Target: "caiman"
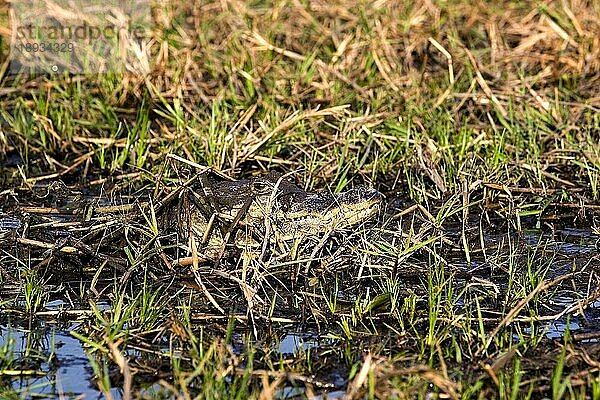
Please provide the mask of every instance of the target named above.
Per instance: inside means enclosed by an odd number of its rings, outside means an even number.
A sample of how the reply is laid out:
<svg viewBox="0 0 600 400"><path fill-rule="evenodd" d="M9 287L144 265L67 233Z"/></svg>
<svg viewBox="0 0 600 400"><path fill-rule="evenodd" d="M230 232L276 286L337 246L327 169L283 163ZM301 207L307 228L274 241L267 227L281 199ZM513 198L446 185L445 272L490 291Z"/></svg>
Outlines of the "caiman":
<svg viewBox="0 0 600 400"><path fill-rule="evenodd" d="M198 258L202 260L211 260L222 256L227 247L244 248L255 247L263 243L299 242L311 237L318 238L356 225L369 219L378 211L383 195L376 190L363 185L338 194L325 192L309 193L284 178L271 173L261 177L231 181L222 178L213 173L206 173L199 176L200 183L182 191L174 207L166 207L161 224L165 232L176 232L178 236L178 243L183 244L188 251L194 247Z"/></svg>
<svg viewBox="0 0 600 400"><path fill-rule="evenodd" d="M255 251L260 245L265 250L267 245L279 244L280 250L285 242L297 245L310 239L320 239L334 232L349 228L369 219L378 211L383 196L376 190L365 186L358 186L353 189L337 194L327 192L309 193L290 182L284 177L271 173L261 177L231 181L213 172L206 172L198 175L195 184L185 185L179 190L174 192L156 208L158 217L161 246L176 247L185 251L183 255L180 250L175 256L177 264L188 264L192 258L203 261L217 261L239 250ZM132 204L119 206L95 207L93 213L119 211L130 212L120 216L126 220L143 222L137 207ZM20 220L0 213L0 239L23 226ZM60 217L62 209L57 209L57 215L51 211L48 216ZM148 204L140 206L143 212L147 212ZM34 243L26 238L19 238L23 242ZM83 241L77 240L78 245L85 247Z"/></svg>

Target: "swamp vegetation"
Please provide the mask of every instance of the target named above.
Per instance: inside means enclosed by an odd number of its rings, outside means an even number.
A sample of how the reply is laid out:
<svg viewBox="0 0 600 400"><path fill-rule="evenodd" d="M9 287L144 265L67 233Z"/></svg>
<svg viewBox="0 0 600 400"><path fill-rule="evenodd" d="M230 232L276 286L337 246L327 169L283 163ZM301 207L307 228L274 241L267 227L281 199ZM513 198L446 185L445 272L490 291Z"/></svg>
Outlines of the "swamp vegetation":
<svg viewBox="0 0 600 400"><path fill-rule="evenodd" d="M128 73L19 75L8 74L8 5L0 5L0 282L0 398L245 398L600 399L600 2L591 0L493 2L443 1L197 1L164 0L152 5L153 34L146 61L152 70L145 77ZM339 193L365 184L384 194L378 214L352 227L297 243L264 241L260 249L205 262L194 256L186 266L167 262L172 252L160 223L160 203L208 168L238 180L276 171L308 192Z"/></svg>

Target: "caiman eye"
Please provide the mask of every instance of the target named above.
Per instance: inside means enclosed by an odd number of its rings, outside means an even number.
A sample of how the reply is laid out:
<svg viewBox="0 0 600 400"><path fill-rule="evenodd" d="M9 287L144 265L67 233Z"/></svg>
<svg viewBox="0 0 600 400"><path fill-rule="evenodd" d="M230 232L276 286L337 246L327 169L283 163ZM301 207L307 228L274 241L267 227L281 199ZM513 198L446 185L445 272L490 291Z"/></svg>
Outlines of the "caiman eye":
<svg viewBox="0 0 600 400"><path fill-rule="evenodd" d="M253 183L253 191L258 194L270 194L273 188L273 185L263 181L259 180L258 180L254 182Z"/></svg>
<svg viewBox="0 0 600 400"><path fill-rule="evenodd" d="M264 190L266 186L263 182L258 181L254 181L256 182L253 182L253 186L256 191L260 191Z"/></svg>

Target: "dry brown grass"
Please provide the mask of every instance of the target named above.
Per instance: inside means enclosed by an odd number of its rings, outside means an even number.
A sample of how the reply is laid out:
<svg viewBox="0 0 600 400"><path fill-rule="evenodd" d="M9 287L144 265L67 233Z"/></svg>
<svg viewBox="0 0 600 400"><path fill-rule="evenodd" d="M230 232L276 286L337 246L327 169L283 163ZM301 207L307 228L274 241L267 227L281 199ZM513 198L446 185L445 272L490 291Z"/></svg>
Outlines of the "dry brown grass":
<svg viewBox="0 0 600 400"><path fill-rule="evenodd" d="M156 64L162 93L173 95L179 93L195 95L205 100L223 95L224 85L230 83L241 92L246 79L251 79L261 95L290 93L282 100L291 104L339 102L337 84L356 87L360 99L407 98L420 95L432 84L448 83L449 58L431 42L436 41L450 56L455 78L478 68L495 95L514 96L539 102L532 90L552 104L559 79L569 77L579 80L579 88L589 90L591 106L599 103L594 88L598 87L600 68L600 27L598 6L591 1L548 1L534 5L503 2L493 4L464 2L452 2L439 6L427 1L418 1L411 4L393 1L364 1L312 2L307 6L297 1L284 1L253 8L243 1L223 1L198 4L192 8L176 3L162 8L157 17L161 33L166 29L177 30L179 49L173 50L165 38L157 40L155 48L172 50L159 52ZM313 58L314 79L289 82L291 77L296 77L301 62ZM474 99L487 97L482 85L476 85L469 94ZM477 65L473 66L465 50L474 53ZM469 86L476 83L474 77L465 81Z"/></svg>

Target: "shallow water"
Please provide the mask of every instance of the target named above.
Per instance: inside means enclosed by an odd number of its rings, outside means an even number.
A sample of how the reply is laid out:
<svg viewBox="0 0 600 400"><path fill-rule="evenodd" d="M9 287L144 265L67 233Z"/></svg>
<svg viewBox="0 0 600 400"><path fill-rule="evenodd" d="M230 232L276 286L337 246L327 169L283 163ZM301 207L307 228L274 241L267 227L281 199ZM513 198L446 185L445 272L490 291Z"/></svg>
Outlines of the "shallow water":
<svg viewBox="0 0 600 400"><path fill-rule="evenodd" d="M282 354L294 354L300 351L305 351L311 348L318 347L319 343L318 339L310 335L305 333L289 332L279 343L278 352Z"/></svg>
<svg viewBox="0 0 600 400"><path fill-rule="evenodd" d="M37 361L28 367L40 372L44 376L32 377L5 377L4 382L9 381L12 388L19 392L23 398L37 397L42 395L54 397L96 399L103 399L104 397L96 388L92 380L94 374L86 354L81 343L69 334L69 329L60 329L54 326L45 326L33 333L24 331L10 326L2 325L0 329L0 348L7 348L11 350L5 356L29 365L34 353ZM113 393L117 399L121 396L115 388ZM39 331L44 331L40 336Z"/></svg>

